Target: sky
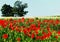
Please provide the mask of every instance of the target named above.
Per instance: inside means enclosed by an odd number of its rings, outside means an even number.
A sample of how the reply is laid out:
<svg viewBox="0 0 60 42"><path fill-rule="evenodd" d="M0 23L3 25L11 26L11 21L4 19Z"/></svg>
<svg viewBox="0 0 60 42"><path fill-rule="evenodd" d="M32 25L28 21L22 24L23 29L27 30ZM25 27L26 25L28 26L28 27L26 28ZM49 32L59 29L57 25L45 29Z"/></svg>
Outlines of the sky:
<svg viewBox="0 0 60 42"><path fill-rule="evenodd" d="M23 2L21 3L27 3L28 4L28 8L24 9L28 11L27 15L25 15L25 17L34 16L34 17L43 16L49 16L60 15L60 0L19 0ZM18 0L0 0L0 9L1 11L1 8L5 3L9 5L14 6L14 3ZM1 12L0 10L0 16L1 18L2 13Z"/></svg>

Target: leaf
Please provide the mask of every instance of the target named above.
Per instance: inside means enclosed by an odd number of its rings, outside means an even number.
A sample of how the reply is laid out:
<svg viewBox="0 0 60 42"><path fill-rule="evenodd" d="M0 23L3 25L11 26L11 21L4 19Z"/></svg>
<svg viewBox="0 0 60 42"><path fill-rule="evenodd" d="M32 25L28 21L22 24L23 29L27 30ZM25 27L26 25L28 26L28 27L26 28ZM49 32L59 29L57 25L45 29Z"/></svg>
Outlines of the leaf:
<svg viewBox="0 0 60 42"><path fill-rule="evenodd" d="M33 38L31 41L32 42L34 42Z"/></svg>
<svg viewBox="0 0 60 42"><path fill-rule="evenodd" d="M42 42L40 40L36 40L35 42Z"/></svg>
<svg viewBox="0 0 60 42"><path fill-rule="evenodd" d="M20 21L20 26L21 26L25 25L21 22Z"/></svg>
<svg viewBox="0 0 60 42"><path fill-rule="evenodd" d="M51 36L51 40L53 40L53 41L57 39L53 36Z"/></svg>
<svg viewBox="0 0 60 42"><path fill-rule="evenodd" d="M42 36L43 35L41 30L40 32L39 30L38 36Z"/></svg>
<svg viewBox="0 0 60 42"><path fill-rule="evenodd" d="M31 42L31 38L29 37L26 38L27 42Z"/></svg>

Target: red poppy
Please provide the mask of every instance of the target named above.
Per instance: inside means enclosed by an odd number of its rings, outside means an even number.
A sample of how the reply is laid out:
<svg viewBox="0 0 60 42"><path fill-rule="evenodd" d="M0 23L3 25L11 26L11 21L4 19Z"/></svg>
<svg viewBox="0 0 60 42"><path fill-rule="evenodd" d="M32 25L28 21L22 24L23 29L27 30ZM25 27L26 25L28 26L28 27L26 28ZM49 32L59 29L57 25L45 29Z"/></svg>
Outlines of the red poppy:
<svg viewBox="0 0 60 42"><path fill-rule="evenodd" d="M58 36L55 36L56 39L58 39Z"/></svg>
<svg viewBox="0 0 60 42"><path fill-rule="evenodd" d="M39 31L35 30L36 35L39 33L37 32Z"/></svg>
<svg viewBox="0 0 60 42"><path fill-rule="evenodd" d="M40 30L40 27L37 27L36 30Z"/></svg>
<svg viewBox="0 0 60 42"><path fill-rule="evenodd" d="M51 20L48 21L48 22L53 24L54 22L55 21L51 19Z"/></svg>
<svg viewBox="0 0 60 42"><path fill-rule="evenodd" d="M60 35L60 31L58 31L57 34Z"/></svg>
<svg viewBox="0 0 60 42"><path fill-rule="evenodd" d="M28 21L26 21L26 24L28 24Z"/></svg>
<svg viewBox="0 0 60 42"><path fill-rule="evenodd" d="M41 36L36 36L36 40L40 39Z"/></svg>
<svg viewBox="0 0 60 42"><path fill-rule="evenodd" d="M8 21L4 20L3 24L1 24L4 29L8 24Z"/></svg>
<svg viewBox="0 0 60 42"><path fill-rule="evenodd" d="M35 38L33 37L35 36L33 32L31 35L31 38Z"/></svg>
<svg viewBox="0 0 60 42"><path fill-rule="evenodd" d="M8 34L3 34L2 38L7 39L8 38Z"/></svg>
<svg viewBox="0 0 60 42"><path fill-rule="evenodd" d="M26 35L29 37L32 35L28 33Z"/></svg>
<svg viewBox="0 0 60 42"><path fill-rule="evenodd" d="M48 22L47 18L46 20L42 21L44 22Z"/></svg>
<svg viewBox="0 0 60 42"><path fill-rule="evenodd" d="M43 36L41 36L40 40L44 40L46 38Z"/></svg>
<svg viewBox="0 0 60 42"><path fill-rule="evenodd" d="M0 24L1 26L4 22L4 20L0 20Z"/></svg>
<svg viewBox="0 0 60 42"><path fill-rule="evenodd" d="M36 25L35 24L31 24L30 27L31 30L36 30Z"/></svg>
<svg viewBox="0 0 60 42"><path fill-rule="evenodd" d="M47 28L48 31L50 31L50 28Z"/></svg>
<svg viewBox="0 0 60 42"><path fill-rule="evenodd" d="M22 31L18 29L20 28L15 28L17 32L18 32Z"/></svg>
<svg viewBox="0 0 60 42"><path fill-rule="evenodd" d="M40 23L38 23L38 27L40 27Z"/></svg>
<svg viewBox="0 0 60 42"><path fill-rule="evenodd" d="M43 31L42 34L44 35L48 34L47 33Z"/></svg>
<svg viewBox="0 0 60 42"><path fill-rule="evenodd" d="M38 22L40 22L40 20L35 20Z"/></svg>
<svg viewBox="0 0 60 42"><path fill-rule="evenodd" d="M15 39L18 41L19 41L22 39L20 38Z"/></svg>
<svg viewBox="0 0 60 42"><path fill-rule="evenodd" d="M31 24L34 20L35 19L29 19L29 21Z"/></svg>
<svg viewBox="0 0 60 42"><path fill-rule="evenodd" d="M5 20L0 20L0 25L5 28L7 25L7 21Z"/></svg>
<svg viewBox="0 0 60 42"><path fill-rule="evenodd" d="M27 29L25 29L23 31L25 35L27 33Z"/></svg>
<svg viewBox="0 0 60 42"><path fill-rule="evenodd" d="M34 30L37 35L38 33L38 32L40 29L40 27L35 27Z"/></svg>
<svg viewBox="0 0 60 42"><path fill-rule="evenodd" d="M36 27L36 25L35 24L31 24L30 27Z"/></svg>
<svg viewBox="0 0 60 42"><path fill-rule="evenodd" d="M18 22L16 21L18 20L14 20L14 23Z"/></svg>
<svg viewBox="0 0 60 42"><path fill-rule="evenodd" d="M47 37L47 35L45 35L44 34L43 39L46 39Z"/></svg>
<svg viewBox="0 0 60 42"><path fill-rule="evenodd" d="M55 21L55 24L59 24L59 20L57 18Z"/></svg>
<svg viewBox="0 0 60 42"><path fill-rule="evenodd" d="M24 22L26 20L23 18L22 17L21 22Z"/></svg>
<svg viewBox="0 0 60 42"><path fill-rule="evenodd" d="M50 32L48 32L47 37L48 38L53 34Z"/></svg>
<svg viewBox="0 0 60 42"><path fill-rule="evenodd" d="M12 27L11 26L11 30L14 30L16 28Z"/></svg>
<svg viewBox="0 0 60 42"><path fill-rule="evenodd" d="M31 29L29 28L27 28L27 32L31 32Z"/></svg>
<svg viewBox="0 0 60 42"><path fill-rule="evenodd" d="M10 29L13 25L14 24L10 22L9 28L10 26Z"/></svg>

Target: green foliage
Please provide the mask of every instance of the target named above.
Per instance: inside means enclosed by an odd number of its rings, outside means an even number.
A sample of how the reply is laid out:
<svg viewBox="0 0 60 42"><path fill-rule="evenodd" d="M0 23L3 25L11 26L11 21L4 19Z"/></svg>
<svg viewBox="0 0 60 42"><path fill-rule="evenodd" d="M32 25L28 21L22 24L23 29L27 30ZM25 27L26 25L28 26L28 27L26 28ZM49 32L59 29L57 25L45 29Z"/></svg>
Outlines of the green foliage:
<svg viewBox="0 0 60 42"><path fill-rule="evenodd" d="M9 16L13 16L12 11L13 8L9 5L5 4L2 6L1 12L2 10L2 16L7 16L5 17Z"/></svg>
<svg viewBox="0 0 60 42"><path fill-rule="evenodd" d="M2 16L7 16L5 17L10 16L15 16L13 17L17 16L21 16L20 17L25 15L27 15L25 14L29 12L24 10L26 7L27 9L27 3L21 4L21 2L20 1L16 1L14 4L14 7L12 7L9 5L5 4L3 5L1 10L2 14Z"/></svg>

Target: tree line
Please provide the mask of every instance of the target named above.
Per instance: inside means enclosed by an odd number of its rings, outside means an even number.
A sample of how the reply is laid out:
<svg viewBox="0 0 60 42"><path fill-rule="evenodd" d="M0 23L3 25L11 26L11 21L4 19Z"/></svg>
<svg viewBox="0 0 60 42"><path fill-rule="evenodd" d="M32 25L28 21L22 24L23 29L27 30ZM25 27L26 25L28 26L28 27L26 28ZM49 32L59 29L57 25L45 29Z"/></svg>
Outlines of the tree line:
<svg viewBox="0 0 60 42"><path fill-rule="evenodd" d="M9 5L5 4L3 5L1 9L2 15L4 17L20 17L24 16L29 12L24 10L24 9L28 7L27 4L27 3L22 4L22 2L21 1L17 1L15 2L13 7Z"/></svg>

